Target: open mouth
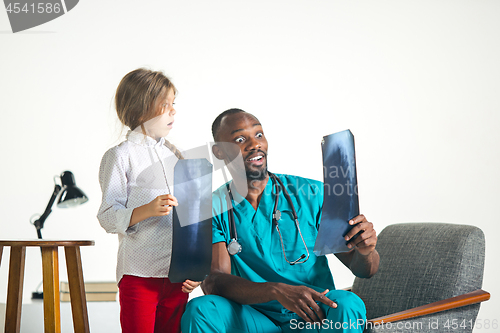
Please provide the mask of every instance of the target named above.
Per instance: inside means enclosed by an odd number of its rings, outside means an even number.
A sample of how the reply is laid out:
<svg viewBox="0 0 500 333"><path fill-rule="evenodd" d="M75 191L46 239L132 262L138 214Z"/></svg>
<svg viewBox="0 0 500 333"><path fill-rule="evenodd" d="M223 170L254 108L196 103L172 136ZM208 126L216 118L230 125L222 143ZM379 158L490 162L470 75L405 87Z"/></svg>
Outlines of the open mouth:
<svg viewBox="0 0 500 333"><path fill-rule="evenodd" d="M262 159L264 157L262 156L258 156L248 159L250 161L258 161Z"/></svg>
<svg viewBox="0 0 500 333"><path fill-rule="evenodd" d="M259 166L263 164L265 156L265 154L261 152L259 152L257 153L252 155L246 159L246 162L250 164L255 166Z"/></svg>

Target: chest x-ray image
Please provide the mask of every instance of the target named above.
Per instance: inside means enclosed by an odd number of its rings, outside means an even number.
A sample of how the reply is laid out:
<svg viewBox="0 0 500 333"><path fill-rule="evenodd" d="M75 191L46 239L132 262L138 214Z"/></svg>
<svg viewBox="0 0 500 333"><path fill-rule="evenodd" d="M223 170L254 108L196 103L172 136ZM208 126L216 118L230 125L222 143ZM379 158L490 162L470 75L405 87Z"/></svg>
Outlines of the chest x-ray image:
<svg viewBox="0 0 500 333"><path fill-rule="evenodd" d="M315 255L324 255L332 253L346 252L350 250L347 246L344 238L347 232L353 227L347 223L351 219L359 215L359 203L358 199L355 154L354 137L349 129L341 132L335 133L324 137L322 143L324 186L324 195L322 213L319 230L314 249Z"/></svg>
<svg viewBox="0 0 500 333"><path fill-rule="evenodd" d="M212 185L212 164L204 159L183 159L178 161L174 170L174 180L175 194L179 205L173 208L173 239L171 263L169 273L169 279L173 282L182 282L187 279L201 282L210 271L211 261L212 237L211 209L212 197L211 193Z"/></svg>

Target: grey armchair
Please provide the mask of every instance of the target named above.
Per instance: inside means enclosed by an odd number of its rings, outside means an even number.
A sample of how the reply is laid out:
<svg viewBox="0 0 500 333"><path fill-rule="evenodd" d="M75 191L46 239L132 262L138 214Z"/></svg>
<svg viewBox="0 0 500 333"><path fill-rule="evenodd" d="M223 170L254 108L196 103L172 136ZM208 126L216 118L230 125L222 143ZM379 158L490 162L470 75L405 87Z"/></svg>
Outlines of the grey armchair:
<svg viewBox="0 0 500 333"><path fill-rule="evenodd" d="M355 279L352 289L365 303L369 321L365 332L471 332L480 307L480 302L489 299L489 293L481 290L483 277L485 244L483 232L477 227L465 225L434 223L402 223L388 226L379 234L377 246L381 259L378 273L370 279Z"/></svg>

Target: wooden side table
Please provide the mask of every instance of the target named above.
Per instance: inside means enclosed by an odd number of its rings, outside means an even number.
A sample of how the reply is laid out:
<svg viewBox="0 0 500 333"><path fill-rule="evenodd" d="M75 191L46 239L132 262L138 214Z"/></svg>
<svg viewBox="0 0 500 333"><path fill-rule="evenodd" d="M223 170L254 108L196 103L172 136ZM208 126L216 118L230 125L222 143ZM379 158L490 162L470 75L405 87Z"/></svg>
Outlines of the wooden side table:
<svg viewBox="0 0 500 333"><path fill-rule="evenodd" d="M71 241L36 240L0 240L0 265L4 246L11 246L5 322L5 333L20 332L22 301L26 246L40 247L42 252L44 307L44 325L46 333L61 333L60 309L58 247L63 246L65 250L65 254L69 285L74 329L74 333L89 332L89 326L80 250L80 246L94 246L94 241L85 240Z"/></svg>

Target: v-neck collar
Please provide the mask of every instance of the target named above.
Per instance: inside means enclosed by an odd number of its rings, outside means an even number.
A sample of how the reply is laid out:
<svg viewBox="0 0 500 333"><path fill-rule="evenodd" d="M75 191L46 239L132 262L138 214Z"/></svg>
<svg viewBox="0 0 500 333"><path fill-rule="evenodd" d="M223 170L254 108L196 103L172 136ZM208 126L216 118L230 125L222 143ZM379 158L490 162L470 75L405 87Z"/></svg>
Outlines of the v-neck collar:
<svg viewBox="0 0 500 333"><path fill-rule="evenodd" d="M232 190L233 202L244 215L249 217L251 216L252 222L258 212L265 216L271 216L274 207L274 203L272 191L273 183L270 177L264 189L258 205L256 209L252 206L250 202L237 191L232 189L236 188L230 185L234 182L233 181L229 184Z"/></svg>

